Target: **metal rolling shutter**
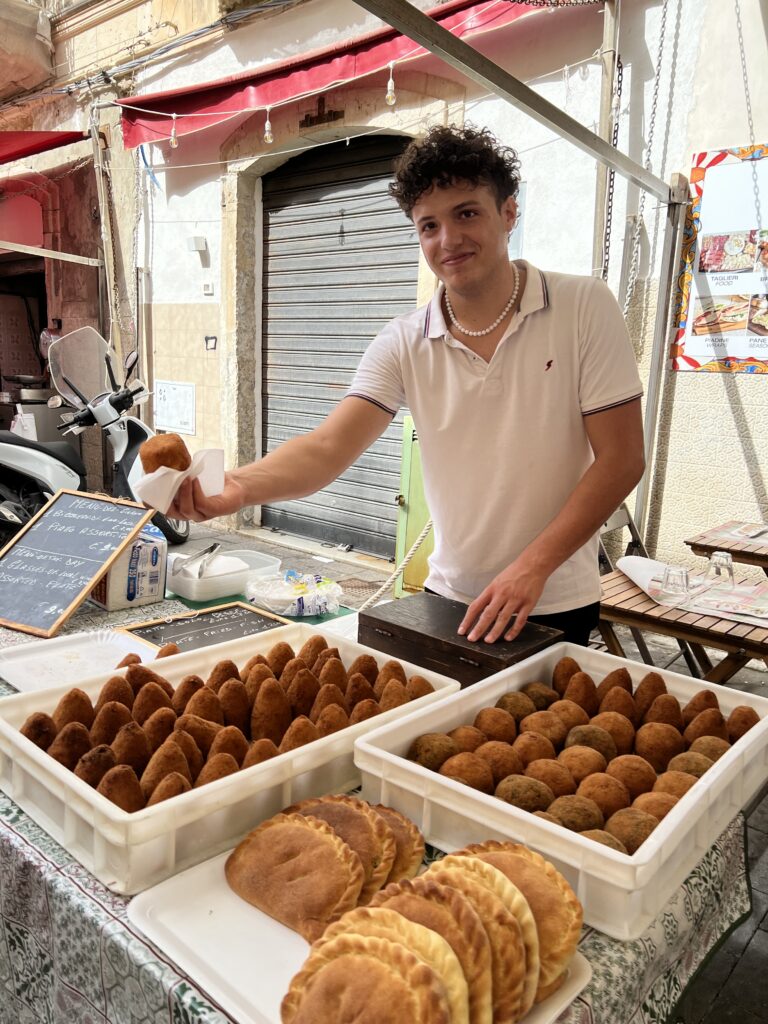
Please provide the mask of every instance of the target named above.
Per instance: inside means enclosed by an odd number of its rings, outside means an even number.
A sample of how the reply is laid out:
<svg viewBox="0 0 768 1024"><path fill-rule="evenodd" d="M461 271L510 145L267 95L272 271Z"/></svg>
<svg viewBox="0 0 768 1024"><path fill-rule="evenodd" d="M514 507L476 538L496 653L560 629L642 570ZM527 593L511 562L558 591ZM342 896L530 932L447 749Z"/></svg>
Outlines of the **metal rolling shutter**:
<svg viewBox="0 0 768 1024"><path fill-rule="evenodd" d="M263 452L271 451L285 440L315 428L345 394L364 349L388 320L416 306L418 244L415 229L387 194L393 160L408 140L390 136L376 136L328 146L288 162L263 180L264 227L263 328ZM285 531L387 557L394 555L400 475L402 411L383 435L346 473L325 489L306 498L262 507L262 523Z"/></svg>

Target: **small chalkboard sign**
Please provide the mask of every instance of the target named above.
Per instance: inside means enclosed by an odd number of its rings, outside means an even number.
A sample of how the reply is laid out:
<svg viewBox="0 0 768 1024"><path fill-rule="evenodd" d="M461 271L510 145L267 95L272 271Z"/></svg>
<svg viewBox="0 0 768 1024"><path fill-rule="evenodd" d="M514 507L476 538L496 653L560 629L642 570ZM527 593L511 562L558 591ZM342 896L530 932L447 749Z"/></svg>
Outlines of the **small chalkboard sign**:
<svg viewBox="0 0 768 1024"><path fill-rule="evenodd" d="M288 624L287 620L242 602L230 603L162 619L121 627L122 630L160 647L168 643L174 643L184 652L259 633Z"/></svg>
<svg viewBox="0 0 768 1024"><path fill-rule="evenodd" d="M154 513L141 505L105 496L61 489L0 553L0 625L44 637L51 637L86 598L96 583Z"/></svg>

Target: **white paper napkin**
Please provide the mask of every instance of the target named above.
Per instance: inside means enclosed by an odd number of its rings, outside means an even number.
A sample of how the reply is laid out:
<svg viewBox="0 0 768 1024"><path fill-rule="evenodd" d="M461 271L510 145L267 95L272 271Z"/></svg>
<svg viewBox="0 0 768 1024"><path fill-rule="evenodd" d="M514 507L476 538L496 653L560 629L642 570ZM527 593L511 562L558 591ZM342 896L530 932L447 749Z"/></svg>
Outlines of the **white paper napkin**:
<svg viewBox="0 0 768 1024"><path fill-rule="evenodd" d="M667 563L640 556L624 556L617 560L616 567L632 580L638 587L655 600L658 592L658 587L651 587L651 579L662 580Z"/></svg>
<svg viewBox="0 0 768 1024"><path fill-rule="evenodd" d="M129 479L133 492L142 502L164 514L167 512L178 489L183 481L189 478L197 478L205 495L209 497L221 494L224 488L224 451L220 449L207 449L196 452L193 456L190 467L182 472L165 467L160 468L148 474L144 474L139 457L136 459L129 475Z"/></svg>

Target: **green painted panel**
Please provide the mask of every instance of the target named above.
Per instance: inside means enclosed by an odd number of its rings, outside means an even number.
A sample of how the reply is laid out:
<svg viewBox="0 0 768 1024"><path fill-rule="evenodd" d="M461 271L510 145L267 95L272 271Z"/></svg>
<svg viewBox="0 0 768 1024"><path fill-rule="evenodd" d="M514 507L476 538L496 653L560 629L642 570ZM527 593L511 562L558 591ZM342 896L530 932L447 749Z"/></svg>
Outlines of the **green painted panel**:
<svg viewBox="0 0 768 1024"><path fill-rule="evenodd" d="M430 517L429 511L424 493L420 449L412 417L405 415L403 422L403 437L400 493L402 498L398 513L395 559L398 566L410 549ZM430 531L396 583L394 590L396 598L422 589L428 573L427 560L433 549L433 533Z"/></svg>

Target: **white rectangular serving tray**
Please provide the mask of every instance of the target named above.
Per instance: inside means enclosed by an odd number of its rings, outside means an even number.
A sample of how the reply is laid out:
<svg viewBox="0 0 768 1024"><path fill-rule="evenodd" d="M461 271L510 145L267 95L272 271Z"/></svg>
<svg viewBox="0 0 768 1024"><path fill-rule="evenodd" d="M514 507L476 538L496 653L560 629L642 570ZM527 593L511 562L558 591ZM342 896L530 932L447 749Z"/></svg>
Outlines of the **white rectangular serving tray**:
<svg viewBox="0 0 768 1024"><path fill-rule="evenodd" d="M280 1004L294 976L300 969L309 952L309 944L299 935L242 900L227 885L224 873L227 852L194 867L146 891L132 900L128 908L128 918L138 928L239 1024L280 1024ZM531 1010L524 1019L524 1024L551 1024L589 982L592 972L588 962L578 951L570 965L567 980L557 992Z"/></svg>
<svg viewBox="0 0 768 1024"><path fill-rule="evenodd" d="M19 729L32 711L52 712L61 697L74 683L94 699L114 670L39 692L6 697L0 700L0 788L105 885L117 892L133 894L236 843L251 828L289 804L302 798L353 789L361 781L352 756L353 741L376 724L397 719L459 690L459 682L403 661L407 675L420 674L433 684L434 692L299 748L134 814L124 812L20 734ZM155 668L176 687L185 675L195 673L205 678L217 661L230 658L241 667L253 654L264 653L283 640L297 650L313 634L325 635L329 646L337 647L346 666L360 654L371 654L381 667L389 656L315 627L294 623L263 633L164 658Z"/></svg>
<svg viewBox="0 0 768 1024"><path fill-rule="evenodd" d="M355 742L355 761L363 777L362 797L371 802L389 804L411 818L421 829L429 843L448 852L485 839L514 839L540 852L563 873L583 905L585 922L612 937L627 940L639 937L727 825L768 780L768 699L659 669L669 691L684 704L703 688L716 692L724 716L738 704L753 707L762 720L717 761L678 803L632 856L625 855L411 762L405 757L413 739L427 732L446 732L462 724L470 724L481 707L492 706L504 694L535 681L550 683L554 666L561 657L571 656L597 683L612 670L624 666L629 672L635 688L651 666L563 642L551 647L418 713L394 727L383 724Z"/></svg>
<svg viewBox="0 0 768 1024"><path fill-rule="evenodd" d="M0 650L0 677L21 692L41 691L65 683L74 685L88 674L111 673L115 665L131 652L137 654L143 659L152 659L157 650L157 646L131 634L106 629L93 632L71 634L55 638L26 642Z"/></svg>

